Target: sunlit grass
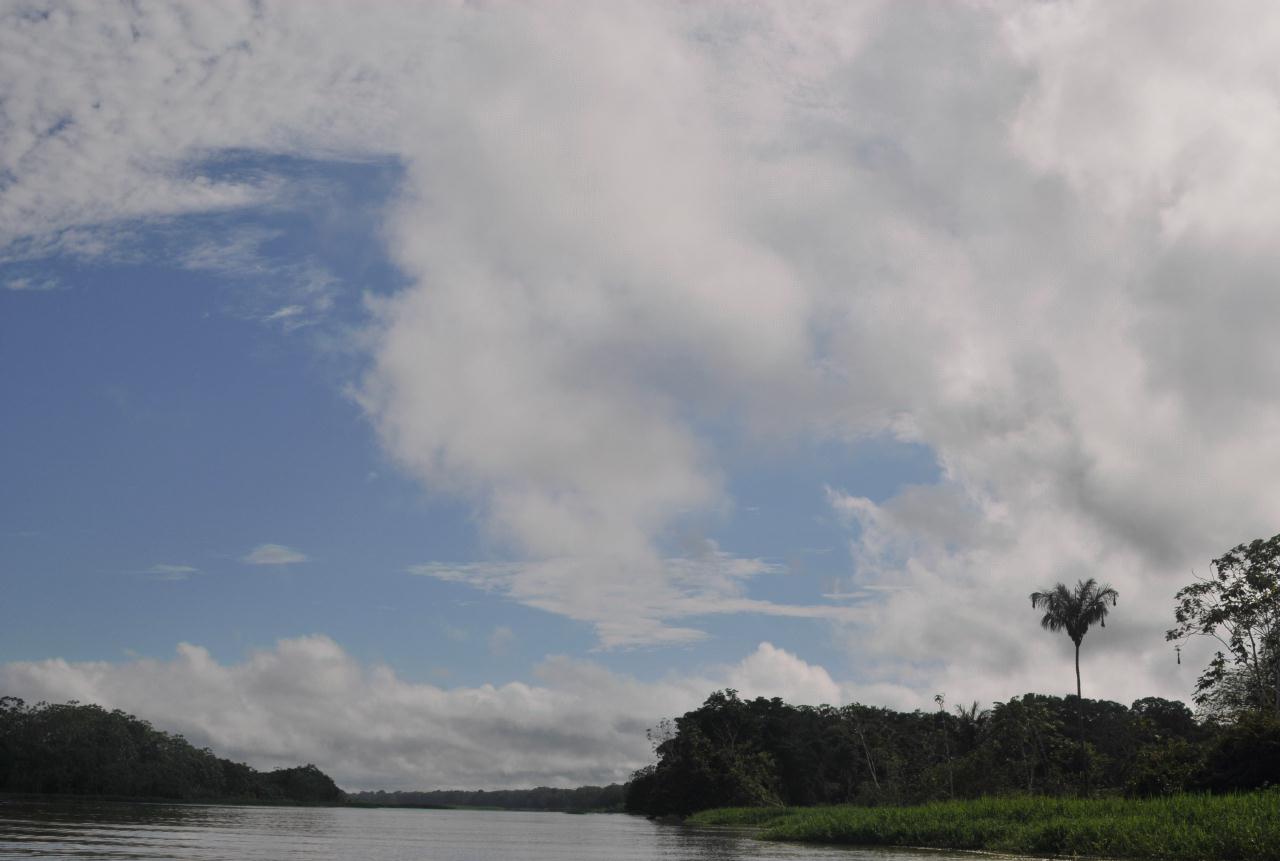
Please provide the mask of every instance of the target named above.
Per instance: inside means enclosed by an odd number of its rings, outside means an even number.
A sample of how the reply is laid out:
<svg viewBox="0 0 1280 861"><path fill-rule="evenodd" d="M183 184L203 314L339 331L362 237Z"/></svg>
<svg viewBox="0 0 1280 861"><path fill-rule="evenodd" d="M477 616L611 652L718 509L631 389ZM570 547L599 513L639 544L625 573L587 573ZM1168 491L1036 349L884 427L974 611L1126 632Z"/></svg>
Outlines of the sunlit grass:
<svg viewBox="0 0 1280 861"><path fill-rule="evenodd" d="M1280 790L1216 796L1184 795L1153 799L1074 799L1025 796L946 802L910 807L737 808L703 811L690 819L695 824L761 825L764 839L858 845L889 845L984 850L1037 855L1083 855L1119 858L1218 859L1249 861L1280 858Z"/></svg>

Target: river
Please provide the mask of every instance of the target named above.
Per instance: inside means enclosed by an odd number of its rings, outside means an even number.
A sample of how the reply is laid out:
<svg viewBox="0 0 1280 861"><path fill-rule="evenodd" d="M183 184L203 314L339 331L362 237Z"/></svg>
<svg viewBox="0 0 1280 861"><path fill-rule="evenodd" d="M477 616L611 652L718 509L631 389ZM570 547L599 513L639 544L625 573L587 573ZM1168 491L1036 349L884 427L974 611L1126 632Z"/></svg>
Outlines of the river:
<svg viewBox="0 0 1280 861"><path fill-rule="evenodd" d="M792 846L752 840L748 830L667 825L619 814L577 815L496 811L176 805L170 804L0 800L0 858L135 859L171 859L175 861L327 861L680 861L804 861L839 858L843 861L945 861L961 857L953 854Z"/></svg>

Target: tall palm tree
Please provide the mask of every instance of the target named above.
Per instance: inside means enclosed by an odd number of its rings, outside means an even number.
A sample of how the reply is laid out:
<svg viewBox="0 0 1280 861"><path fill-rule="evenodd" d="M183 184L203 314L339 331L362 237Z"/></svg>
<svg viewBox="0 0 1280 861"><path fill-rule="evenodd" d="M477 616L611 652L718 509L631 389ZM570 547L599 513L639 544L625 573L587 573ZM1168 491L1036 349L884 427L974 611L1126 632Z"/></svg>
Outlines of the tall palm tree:
<svg viewBox="0 0 1280 861"><path fill-rule="evenodd" d="M1081 643L1089 628L1096 622L1104 627L1109 610L1107 605L1115 606L1118 598L1118 592L1107 584L1100 585L1092 578L1078 582L1074 590L1061 583L1056 584L1050 591L1031 593L1030 597L1033 608L1043 608L1045 612L1041 620L1042 627L1053 632L1065 630L1075 646L1075 667L1077 686L1077 698L1081 698L1079 655Z"/></svg>
<svg viewBox="0 0 1280 861"><path fill-rule="evenodd" d="M1030 596L1033 608L1043 608L1045 612L1041 620L1042 627L1053 632L1065 630L1075 646L1075 667L1077 686L1078 729L1083 793L1089 794L1089 768L1088 753L1084 735L1084 715L1079 662L1080 645L1088 630L1095 622L1105 628L1105 619L1109 611L1107 604L1116 605L1119 593L1108 584L1099 586L1093 578L1077 582L1074 591L1060 582L1047 592L1033 592Z"/></svg>

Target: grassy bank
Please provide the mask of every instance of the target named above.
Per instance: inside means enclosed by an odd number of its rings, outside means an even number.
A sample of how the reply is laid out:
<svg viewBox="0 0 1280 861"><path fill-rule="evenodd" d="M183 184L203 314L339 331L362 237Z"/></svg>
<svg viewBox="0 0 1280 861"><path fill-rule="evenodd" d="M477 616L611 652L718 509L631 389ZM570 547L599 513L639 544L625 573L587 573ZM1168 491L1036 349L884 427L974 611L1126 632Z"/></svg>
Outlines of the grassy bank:
<svg viewBox="0 0 1280 861"><path fill-rule="evenodd" d="M1249 861L1280 858L1280 790L1217 796L1185 795L1153 799L1073 799L1030 797L1010 797L936 803L912 807L733 808L705 811L689 819L696 824L761 825L764 839L854 845L888 845L983 850L1036 855L1083 855L1119 858L1182 859L1215 859Z"/></svg>

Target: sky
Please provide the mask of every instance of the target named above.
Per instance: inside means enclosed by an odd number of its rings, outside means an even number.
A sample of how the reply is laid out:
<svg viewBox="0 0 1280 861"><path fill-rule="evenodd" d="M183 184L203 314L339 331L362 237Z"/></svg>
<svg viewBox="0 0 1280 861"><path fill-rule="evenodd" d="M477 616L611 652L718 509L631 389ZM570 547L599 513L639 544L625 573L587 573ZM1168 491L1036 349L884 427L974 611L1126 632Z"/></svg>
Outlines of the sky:
<svg viewBox="0 0 1280 861"><path fill-rule="evenodd" d="M1108 626L1088 634L1080 657L1086 697L1188 699L1208 649L1189 643L1180 666L1165 639L1176 591L1233 545L1275 533L1280 522L1279 272L1280 9L1264 3L1131 2L538 3L8 2L0 10L0 694L119 707L258 768L314 762L347 789L561 787L622 780L653 756L644 730L725 688L797 702L921 708L1075 690L1070 641L1040 630L1029 592L1094 576L1120 592Z"/></svg>

